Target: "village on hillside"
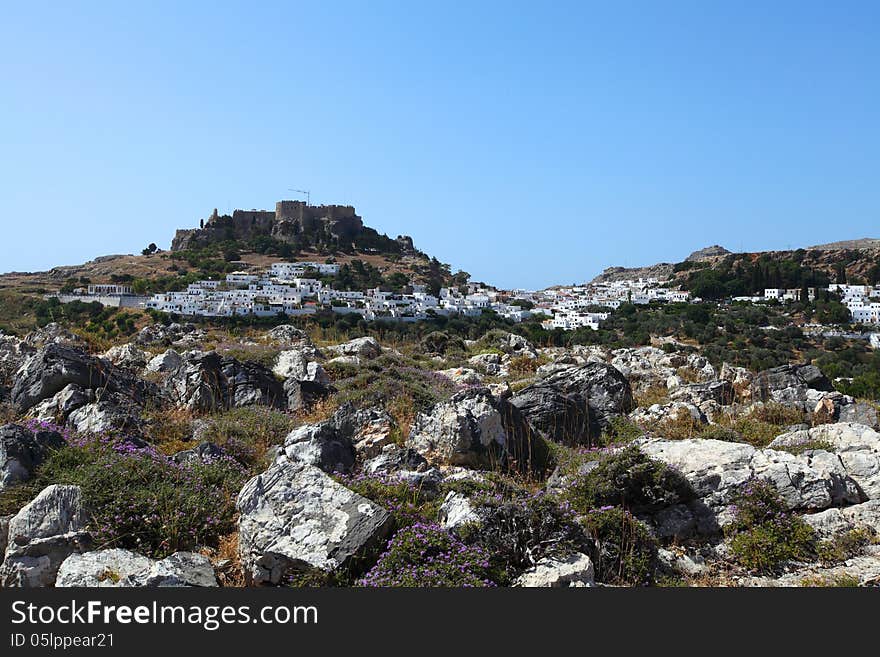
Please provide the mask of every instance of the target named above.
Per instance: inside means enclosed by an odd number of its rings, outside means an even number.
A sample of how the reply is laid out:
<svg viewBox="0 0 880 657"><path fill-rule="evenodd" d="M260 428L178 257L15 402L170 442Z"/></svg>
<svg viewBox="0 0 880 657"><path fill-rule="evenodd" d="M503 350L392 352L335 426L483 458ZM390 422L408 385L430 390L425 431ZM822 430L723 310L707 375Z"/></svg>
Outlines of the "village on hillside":
<svg viewBox="0 0 880 657"><path fill-rule="evenodd" d="M144 308L186 316L220 317L249 316L265 317L311 315L323 310L339 314L359 313L366 321L380 320L413 322L439 316L477 316L488 310L516 323L536 316L545 329L575 330L582 328L598 329L601 323L624 303L642 305L654 302L699 302L690 293L657 278L639 278L571 286L559 286L538 291L504 290L482 283L469 283L459 288L443 287L435 297L425 285L412 282L400 293L374 288L359 290L336 289L325 281L339 273L339 264L300 261L275 263L261 274L238 271L227 274L223 280L200 280L190 284L184 290L163 292L149 297L136 296L129 285L91 285L68 294L51 295L62 301L97 301L107 306ZM826 288L818 288L838 295L851 314L853 323L880 324L880 288L864 285L831 284ZM769 288L754 296L734 297L729 301L755 303L799 301L804 290ZM808 300L815 300L817 288L807 288Z"/></svg>

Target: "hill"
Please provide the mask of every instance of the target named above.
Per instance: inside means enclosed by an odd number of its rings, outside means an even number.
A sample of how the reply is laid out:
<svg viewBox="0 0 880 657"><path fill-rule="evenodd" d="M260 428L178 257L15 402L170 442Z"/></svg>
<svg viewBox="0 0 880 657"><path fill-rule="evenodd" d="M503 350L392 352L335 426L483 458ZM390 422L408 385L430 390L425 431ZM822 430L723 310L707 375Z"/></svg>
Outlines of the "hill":
<svg viewBox="0 0 880 657"><path fill-rule="evenodd" d="M82 264L56 267L43 272L12 272L0 275L0 327L14 331L30 330L34 326L43 296L92 284L130 284L139 295L182 289L195 280L207 278L221 278L231 271L262 273L275 262L297 260L340 263L344 276L336 283L346 287L369 286L397 290L414 281L435 290L450 284L460 284L470 278L466 272L452 273L450 266L415 248L409 236L390 237L365 224L352 206L312 206L296 201L279 201L275 211L237 210L231 215L218 215L216 210L196 228L176 230L170 251L161 251L151 244L141 255L123 254L101 256Z"/></svg>

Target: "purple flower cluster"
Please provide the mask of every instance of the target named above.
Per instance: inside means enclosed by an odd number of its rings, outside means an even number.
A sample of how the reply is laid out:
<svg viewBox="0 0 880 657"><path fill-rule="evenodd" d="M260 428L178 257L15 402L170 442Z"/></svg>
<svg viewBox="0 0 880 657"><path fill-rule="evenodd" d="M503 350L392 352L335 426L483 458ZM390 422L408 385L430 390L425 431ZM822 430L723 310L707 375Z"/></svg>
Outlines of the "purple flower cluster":
<svg viewBox="0 0 880 657"><path fill-rule="evenodd" d="M358 586L373 587L491 587L496 586L490 575L489 555L482 547L467 544L435 523L418 522L397 532L374 567L358 582Z"/></svg>

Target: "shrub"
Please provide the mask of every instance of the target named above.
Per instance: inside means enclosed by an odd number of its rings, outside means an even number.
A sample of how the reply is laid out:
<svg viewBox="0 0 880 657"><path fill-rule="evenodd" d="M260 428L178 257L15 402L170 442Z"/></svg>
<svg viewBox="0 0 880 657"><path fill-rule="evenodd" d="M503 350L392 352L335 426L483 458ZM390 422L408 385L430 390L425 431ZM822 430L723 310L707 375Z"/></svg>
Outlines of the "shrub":
<svg viewBox="0 0 880 657"><path fill-rule="evenodd" d="M461 533L466 542L483 547L490 556L489 560L492 567L492 579L500 585L507 585L520 573L545 557L563 557L575 552L588 552L588 542L570 509L561 506L549 496L540 493L523 499L504 501L494 498L476 498L485 516L479 526L472 529L463 528Z"/></svg>
<svg viewBox="0 0 880 657"><path fill-rule="evenodd" d="M734 521L724 530L731 537L730 545L731 554L740 565L750 570L766 573L776 572L784 562L808 560L816 552L815 533L803 519L787 510L778 493L771 484L755 479L746 485L734 501Z"/></svg>
<svg viewBox="0 0 880 657"><path fill-rule="evenodd" d="M511 378L517 378L528 377L534 375L540 363L538 359L525 356L512 357L508 365L508 372Z"/></svg>
<svg viewBox="0 0 880 657"><path fill-rule="evenodd" d="M710 439L728 442L744 442L743 436L733 429L717 424L704 426L700 433L699 437L703 439Z"/></svg>
<svg viewBox="0 0 880 657"><path fill-rule="evenodd" d="M762 422L783 427L805 422L805 413L798 409L790 407L778 403L770 402L758 407L751 413L751 417Z"/></svg>
<svg viewBox="0 0 880 657"><path fill-rule="evenodd" d="M398 531L389 542L386 550L372 569L357 583L361 586L376 587L484 587L497 585L490 578L489 554L478 545L468 545L459 538L434 523L419 522Z"/></svg>
<svg viewBox="0 0 880 657"><path fill-rule="evenodd" d="M435 372L423 369L400 357L385 355L368 362L361 366L350 379L338 379L333 383L339 391L334 399L340 404L350 401L359 407L376 406L386 406L395 399L406 397L412 400L412 410L419 411L426 410L438 402L446 399L455 392L456 386L446 377Z"/></svg>
<svg viewBox="0 0 880 657"><path fill-rule="evenodd" d="M646 526L635 518L627 511L620 508L603 507L586 514L581 521L588 537L594 542L595 547L591 555L596 572L596 579L601 582L618 585L639 586L653 583L657 564L657 543Z"/></svg>
<svg viewBox="0 0 880 657"><path fill-rule="evenodd" d="M421 345L423 350L428 353L433 353L441 355L454 354L462 354L466 352L466 347L464 342L460 337L440 331L434 331L424 336L421 341Z"/></svg>
<svg viewBox="0 0 880 657"><path fill-rule="evenodd" d="M123 439L95 436L77 441L53 453L39 469L34 485L39 488L52 484L71 484L81 486L91 515L90 528L99 547L120 547L134 550L155 558L162 558L178 550L193 550L205 544L216 544L221 537L234 529L234 499L247 476L241 466L230 458L222 458L206 463L176 464L149 447L140 448Z"/></svg>
<svg viewBox="0 0 880 657"><path fill-rule="evenodd" d="M669 417L657 423L654 429L654 433L664 438L672 440L682 440L697 437L702 433L705 425L699 420L694 418L690 413L684 412L680 412L676 417Z"/></svg>
<svg viewBox="0 0 880 657"><path fill-rule="evenodd" d="M394 516L396 526L401 527L431 520L436 517L440 502L438 490L413 485L395 478L387 478L377 475L371 476L359 475L351 477L338 477L339 481L351 490L383 507Z"/></svg>
<svg viewBox="0 0 880 657"><path fill-rule="evenodd" d="M842 562L857 555L863 548L876 540L877 534L871 527L859 527L843 533L830 539L819 542L817 548L818 558L824 563L833 563Z"/></svg>
<svg viewBox="0 0 880 657"><path fill-rule="evenodd" d="M778 425L769 423L753 417L742 417L731 421L725 421L723 425L741 436L741 440L755 447L760 448L766 447L773 439L782 433Z"/></svg>
<svg viewBox="0 0 880 657"><path fill-rule="evenodd" d="M803 578L799 584L803 587L843 587L852 588L860 586L860 581L858 577L845 573L833 574L825 576L817 575L808 576Z"/></svg>
<svg viewBox="0 0 880 657"><path fill-rule="evenodd" d="M624 416L616 416L611 419L610 425L603 433L600 437L599 444L604 446L623 445L630 443L643 435L644 431L636 424Z"/></svg>
<svg viewBox="0 0 880 657"><path fill-rule="evenodd" d="M693 499L694 493L687 481L679 473L660 462L649 458L636 448L629 446L618 452L604 455L598 459L597 464L585 474L577 476L563 496L577 512L586 513L596 508L608 506L624 506L636 512L648 512Z"/></svg>
<svg viewBox="0 0 880 657"><path fill-rule="evenodd" d="M663 385L653 385L635 394L636 407L649 407L655 404L661 404L667 402L669 398L669 391L667 387Z"/></svg>

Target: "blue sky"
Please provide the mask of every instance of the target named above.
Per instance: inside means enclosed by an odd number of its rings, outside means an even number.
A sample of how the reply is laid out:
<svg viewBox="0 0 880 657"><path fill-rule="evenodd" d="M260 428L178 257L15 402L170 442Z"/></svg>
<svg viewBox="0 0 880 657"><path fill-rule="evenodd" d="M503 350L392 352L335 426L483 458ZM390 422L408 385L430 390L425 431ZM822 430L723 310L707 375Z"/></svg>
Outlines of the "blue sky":
<svg viewBox="0 0 880 657"><path fill-rule="evenodd" d="M375 2L47 3L4 1L0 29L0 271L43 269L111 253L136 252L152 241L167 249L175 228L194 226L214 208L270 208L292 188L311 189L313 203L353 203L367 224L391 235L411 234L417 246L479 279L500 285L536 287L587 280L605 267L680 260L693 250L717 242L733 250L761 250L880 235L880 106L880 4L873 2Z"/></svg>

